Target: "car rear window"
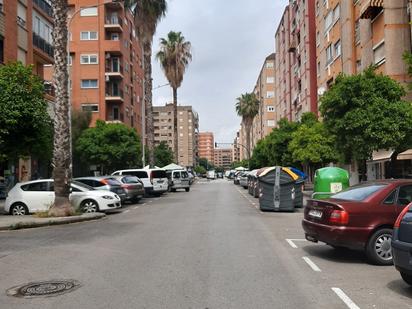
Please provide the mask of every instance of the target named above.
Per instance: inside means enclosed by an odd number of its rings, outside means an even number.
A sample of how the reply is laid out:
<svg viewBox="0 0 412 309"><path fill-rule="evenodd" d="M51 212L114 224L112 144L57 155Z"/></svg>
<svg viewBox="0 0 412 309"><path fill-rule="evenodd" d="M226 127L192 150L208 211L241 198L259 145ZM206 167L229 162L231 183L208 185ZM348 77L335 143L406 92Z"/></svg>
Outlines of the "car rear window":
<svg viewBox="0 0 412 309"><path fill-rule="evenodd" d="M135 176L127 176L122 179L123 183L130 184L139 183L139 179Z"/></svg>
<svg viewBox="0 0 412 309"><path fill-rule="evenodd" d="M331 198L353 201L361 201L367 198L373 194L387 186L386 184L374 184L372 185L356 186L344 191L331 196Z"/></svg>
<svg viewBox="0 0 412 309"><path fill-rule="evenodd" d="M165 171L161 170L155 170L150 173L152 173L152 177L155 178L167 178L166 173Z"/></svg>
<svg viewBox="0 0 412 309"><path fill-rule="evenodd" d="M141 179L144 178L148 178L148 175L146 171L127 171L123 172L123 175L128 175L135 176Z"/></svg>
<svg viewBox="0 0 412 309"><path fill-rule="evenodd" d="M189 177L187 172L182 172L182 178L188 178Z"/></svg>
<svg viewBox="0 0 412 309"><path fill-rule="evenodd" d="M104 180L106 181L108 185L113 185L118 186L122 184L116 179L114 178L105 178Z"/></svg>
<svg viewBox="0 0 412 309"><path fill-rule="evenodd" d="M72 181L72 185L73 184L77 186L85 189L91 191L91 190L95 190L94 188L88 185L78 181Z"/></svg>

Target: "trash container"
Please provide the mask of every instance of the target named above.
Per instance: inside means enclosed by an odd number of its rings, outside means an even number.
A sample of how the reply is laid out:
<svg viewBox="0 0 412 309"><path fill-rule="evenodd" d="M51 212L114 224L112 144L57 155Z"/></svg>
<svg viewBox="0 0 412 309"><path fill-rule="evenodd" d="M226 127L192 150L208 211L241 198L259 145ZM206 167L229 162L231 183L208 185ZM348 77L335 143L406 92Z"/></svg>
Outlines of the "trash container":
<svg viewBox="0 0 412 309"><path fill-rule="evenodd" d="M266 169L258 176L260 192L259 201L261 211L262 210L283 211L294 211L295 207L295 182L299 177L288 169L277 166Z"/></svg>
<svg viewBox="0 0 412 309"><path fill-rule="evenodd" d="M324 199L328 198L332 195L341 191L349 187L349 174L346 170L336 167L325 167L327 168L322 168L315 171L314 184L314 192L311 198L318 199Z"/></svg>

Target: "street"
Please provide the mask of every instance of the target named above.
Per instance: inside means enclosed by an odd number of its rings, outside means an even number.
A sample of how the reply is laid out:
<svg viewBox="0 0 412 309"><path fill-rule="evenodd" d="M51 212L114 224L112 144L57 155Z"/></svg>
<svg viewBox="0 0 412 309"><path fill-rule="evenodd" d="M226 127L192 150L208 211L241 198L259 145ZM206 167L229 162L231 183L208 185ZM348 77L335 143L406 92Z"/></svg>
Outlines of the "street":
<svg viewBox="0 0 412 309"><path fill-rule="evenodd" d="M60 308L241 308L412 308L412 288L405 284L393 266L383 267L367 264L365 256L361 253L335 250L325 245L305 242L301 226L302 210L295 213L261 213L256 207L259 201L248 195L246 190L226 180L205 181L200 179L188 192L170 193L161 198L148 198L136 205L130 205L100 221L28 230L0 232L0 308ZM75 279L82 285L73 292L58 296L27 299L7 296L6 290L14 286L31 282L53 279Z"/></svg>

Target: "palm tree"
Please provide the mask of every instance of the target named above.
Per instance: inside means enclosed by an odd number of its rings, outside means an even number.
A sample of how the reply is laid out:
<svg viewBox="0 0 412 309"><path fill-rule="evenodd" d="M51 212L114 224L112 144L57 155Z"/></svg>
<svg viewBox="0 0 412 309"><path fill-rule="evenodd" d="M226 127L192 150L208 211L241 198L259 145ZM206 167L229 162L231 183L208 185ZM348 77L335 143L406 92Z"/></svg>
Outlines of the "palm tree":
<svg viewBox="0 0 412 309"><path fill-rule="evenodd" d="M54 80L56 95L54 106L55 117L54 118L54 140L53 163L53 171L55 200L49 211L49 215L56 216L65 216L73 214L74 210L69 200L72 171L71 140L70 109L68 92L67 47L68 34L67 23L68 0L55 0L51 2L53 13L54 27L53 31L54 51Z"/></svg>
<svg viewBox="0 0 412 309"><path fill-rule="evenodd" d="M176 163L178 163L178 141L177 118L177 89L181 86L186 69L189 63L192 59L191 48L191 43L185 39L181 32L170 31L166 39L161 37L160 42L160 50L156 55L156 59L159 61L162 68L169 83L173 90L174 125L174 151L176 159Z"/></svg>
<svg viewBox="0 0 412 309"><path fill-rule="evenodd" d="M147 144L149 152L149 164L153 167L155 162L154 153L154 129L153 122L152 99L152 66L151 62L152 54L152 45L157 26L160 20L165 16L167 9L167 0L125 0L125 6L133 10L134 14L134 21L137 35L142 46L143 54L144 86L145 107ZM144 135L141 140L144 144Z"/></svg>
<svg viewBox="0 0 412 309"><path fill-rule="evenodd" d="M259 106L260 104L258 99L254 93L245 93L240 96L237 100L235 108L238 115L242 117L242 121L245 127L246 133L246 146L248 154L248 159L250 159L250 136L251 130L255 116L259 113Z"/></svg>

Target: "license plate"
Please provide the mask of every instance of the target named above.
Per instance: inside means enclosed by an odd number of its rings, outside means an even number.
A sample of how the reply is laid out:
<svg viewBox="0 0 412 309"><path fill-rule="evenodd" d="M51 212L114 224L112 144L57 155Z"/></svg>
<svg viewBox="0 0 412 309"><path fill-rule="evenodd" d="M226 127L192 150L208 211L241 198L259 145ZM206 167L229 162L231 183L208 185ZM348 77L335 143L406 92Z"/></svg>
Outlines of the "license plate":
<svg viewBox="0 0 412 309"><path fill-rule="evenodd" d="M321 218L322 216L322 211L316 210L310 210L308 214L309 214L309 216L316 218Z"/></svg>

